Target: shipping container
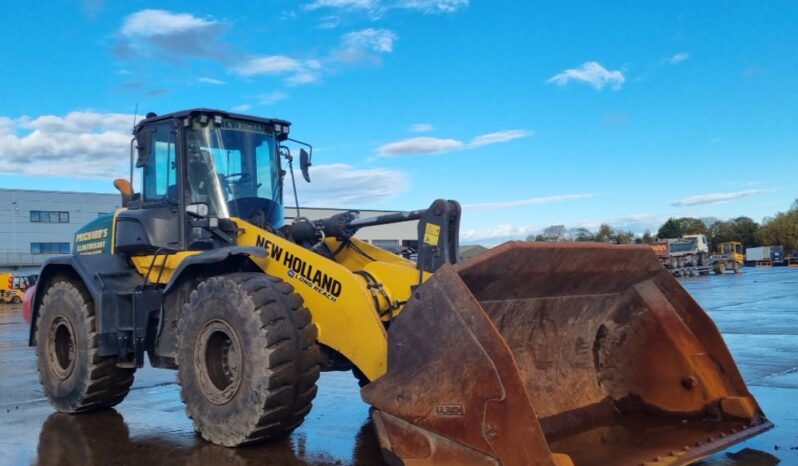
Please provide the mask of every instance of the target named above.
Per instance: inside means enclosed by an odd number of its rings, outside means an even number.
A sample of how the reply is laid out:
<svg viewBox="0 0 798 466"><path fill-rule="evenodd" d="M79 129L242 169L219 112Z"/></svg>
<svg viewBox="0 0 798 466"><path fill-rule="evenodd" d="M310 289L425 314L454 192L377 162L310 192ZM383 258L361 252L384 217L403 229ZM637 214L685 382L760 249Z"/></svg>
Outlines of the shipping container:
<svg viewBox="0 0 798 466"><path fill-rule="evenodd" d="M766 247L748 247L745 252L745 258L746 262L752 262L765 260L770 258L770 254Z"/></svg>

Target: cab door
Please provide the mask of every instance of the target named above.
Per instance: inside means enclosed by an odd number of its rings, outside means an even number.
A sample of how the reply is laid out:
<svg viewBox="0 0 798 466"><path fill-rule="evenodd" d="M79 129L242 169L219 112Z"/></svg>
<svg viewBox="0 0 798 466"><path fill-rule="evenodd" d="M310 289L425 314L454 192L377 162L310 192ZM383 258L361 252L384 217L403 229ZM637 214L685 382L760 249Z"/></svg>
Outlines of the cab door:
<svg viewBox="0 0 798 466"><path fill-rule="evenodd" d="M134 177L134 184L138 189L127 210L120 213L117 217L115 240L115 250L133 255L176 252L185 249L183 221L183 187L177 130L172 120L167 122L145 126L137 133L137 141L139 150Z"/></svg>

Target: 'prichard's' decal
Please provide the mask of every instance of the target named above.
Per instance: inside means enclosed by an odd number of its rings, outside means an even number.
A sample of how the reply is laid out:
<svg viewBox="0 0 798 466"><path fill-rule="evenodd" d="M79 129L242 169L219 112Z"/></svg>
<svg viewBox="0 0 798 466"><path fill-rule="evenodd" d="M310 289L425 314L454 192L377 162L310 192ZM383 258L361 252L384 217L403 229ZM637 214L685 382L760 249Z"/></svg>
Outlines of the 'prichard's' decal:
<svg viewBox="0 0 798 466"><path fill-rule="evenodd" d="M108 236L108 228L101 228L76 234L74 251L78 254L83 255L99 254L103 253L107 246L106 239Z"/></svg>
<svg viewBox="0 0 798 466"><path fill-rule="evenodd" d="M288 276L296 279L328 299L335 302L342 292L342 283L321 270L316 269L301 258L283 250L283 247L277 245L265 238L258 236L256 240L256 246L264 248L271 259L280 262L288 268Z"/></svg>

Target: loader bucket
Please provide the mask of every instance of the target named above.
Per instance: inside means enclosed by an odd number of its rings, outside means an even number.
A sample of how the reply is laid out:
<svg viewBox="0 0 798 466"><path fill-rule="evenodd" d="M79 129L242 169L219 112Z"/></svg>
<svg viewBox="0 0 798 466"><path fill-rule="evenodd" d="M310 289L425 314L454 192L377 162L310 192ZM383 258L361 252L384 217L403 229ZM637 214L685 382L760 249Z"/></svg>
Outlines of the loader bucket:
<svg viewBox="0 0 798 466"><path fill-rule="evenodd" d="M593 244L558 244L509 242L455 266L444 266L419 288L389 329L388 372L364 388L361 396L375 408L372 415L384 456L390 465L422 466L429 465L684 465L772 427L749 392L716 327L704 311L660 264L649 247Z"/></svg>

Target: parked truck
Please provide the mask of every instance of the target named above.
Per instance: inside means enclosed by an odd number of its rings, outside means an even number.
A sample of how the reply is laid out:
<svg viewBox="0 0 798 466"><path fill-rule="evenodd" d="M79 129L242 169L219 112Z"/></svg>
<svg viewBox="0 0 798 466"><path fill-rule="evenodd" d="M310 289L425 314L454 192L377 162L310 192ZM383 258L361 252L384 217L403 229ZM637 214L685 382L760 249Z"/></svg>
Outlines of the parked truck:
<svg viewBox="0 0 798 466"><path fill-rule="evenodd" d="M699 234L693 235L686 235L681 238L663 240L650 245L665 268L671 271L674 276L686 276L707 275L713 271L717 274L722 274L729 270L738 273L741 269L743 264L742 255L742 245L737 242L722 243L717 254L710 255L708 242L705 235Z"/></svg>
<svg viewBox="0 0 798 466"><path fill-rule="evenodd" d="M760 246L746 249L745 256L745 264L749 266L764 267L769 267L775 265L786 265L784 250L783 246Z"/></svg>

